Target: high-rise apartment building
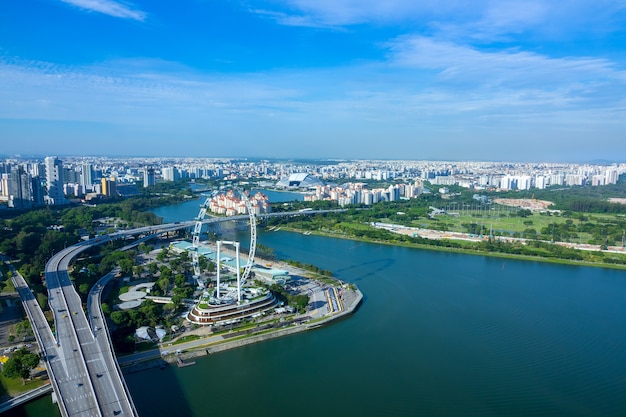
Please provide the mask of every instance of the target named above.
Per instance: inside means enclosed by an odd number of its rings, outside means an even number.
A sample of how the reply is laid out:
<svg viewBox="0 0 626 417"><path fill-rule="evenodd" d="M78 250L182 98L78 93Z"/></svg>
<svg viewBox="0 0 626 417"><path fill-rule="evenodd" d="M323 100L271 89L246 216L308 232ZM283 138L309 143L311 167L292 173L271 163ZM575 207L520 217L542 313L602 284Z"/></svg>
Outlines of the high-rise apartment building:
<svg viewBox="0 0 626 417"><path fill-rule="evenodd" d="M115 178L108 179L106 178L102 178L101 181L101 194L107 197L115 197L118 195L117 192L117 183Z"/></svg>
<svg viewBox="0 0 626 417"><path fill-rule="evenodd" d="M146 166L144 169L143 178L143 187L147 187L152 186L156 184L156 181L155 168Z"/></svg>
<svg viewBox="0 0 626 417"><path fill-rule="evenodd" d="M177 181L180 179L180 175L178 169L175 167L164 167L162 170L162 176L165 181Z"/></svg>
<svg viewBox="0 0 626 417"><path fill-rule="evenodd" d="M46 174L46 186L47 190L46 203L50 205L61 205L69 203L65 198L63 188L63 165L61 160L54 156L49 156L45 158L44 162Z"/></svg>
<svg viewBox="0 0 626 417"><path fill-rule="evenodd" d="M12 167L8 182L9 207L17 209L29 209L33 207L32 198L32 179L29 173L24 170L23 165Z"/></svg>
<svg viewBox="0 0 626 417"><path fill-rule="evenodd" d="M0 179L0 196L3 197L8 197L9 195L8 190L8 186L9 174L7 173L2 173Z"/></svg>
<svg viewBox="0 0 626 417"><path fill-rule="evenodd" d="M93 179L94 175L93 168L92 164L88 163L83 163L81 167L80 182L80 184L84 186L86 188L90 187L93 183Z"/></svg>

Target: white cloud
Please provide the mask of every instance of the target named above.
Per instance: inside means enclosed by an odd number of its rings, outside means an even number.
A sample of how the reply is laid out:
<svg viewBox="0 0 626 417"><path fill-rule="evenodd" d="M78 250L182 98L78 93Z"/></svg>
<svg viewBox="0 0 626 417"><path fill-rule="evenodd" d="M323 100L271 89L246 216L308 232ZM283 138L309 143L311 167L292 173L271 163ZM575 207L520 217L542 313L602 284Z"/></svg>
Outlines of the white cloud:
<svg viewBox="0 0 626 417"><path fill-rule="evenodd" d="M290 9L299 11L314 18L318 21L333 25L347 25L377 21L390 21L410 19L416 16L431 15L429 14L451 12L455 9L466 9L471 10L473 6L466 6L461 2L442 2L434 0L388 0L384 1L376 0L288 0L284 2ZM479 2L484 0L475 0Z"/></svg>
<svg viewBox="0 0 626 417"><path fill-rule="evenodd" d="M514 50L484 51L471 47L419 36L406 36L398 39L390 44L390 61L392 65L432 70L436 72L440 81L455 85L459 83L465 84L512 88L526 86L552 88L573 84L584 85L614 83L623 87L626 82L626 71L618 69L616 64L604 58L577 57L553 58L530 52Z"/></svg>
<svg viewBox="0 0 626 417"><path fill-rule="evenodd" d="M420 37L404 37L391 44L389 61L322 70L292 70L228 75L200 74L179 64L155 60L124 60L83 67L0 58L0 120L42 120L59 122L107 124L126 131L175 137L208 135L236 140L261 135L273 140L305 136L328 141L329 146L340 137L395 137L406 140L417 134L456 138L488 134L497 137L495 131L520 135L522 130L533 136L548 137L548 130L557 127L582 130L597 129L613 135L625 129L626 90L624 73L608 60L585 58L553 59L525 52L509 51L488 53L467 47Z"/></svg>
<svg viewBox="0 0 626 417"><path fill-rule="evenodd" d="M337 28L333 26L317 20L310 16L305 16L260 9L249 9L250 12L273 20L282 25L287 26L309 27L322 28Z"/></svg>
<svg viewBox="0 0 626 417"><path fill-rule="evenodd" d="M100 13L115 17L140 21L144 21L146 17L146 13L132 8L132 6L111 0L61 0L62 2L70 4L84 10Z"/></svg>
<svg viewBox="0 0 626 417"><path fill-rule="evenodd" d="M169 120L198 120L204 114L228 114L234 112L262 112L269 108L286 108L286 103L298 94L294 88L278 86L260 76L249 75L243 78L234 78L215 76L201 76L176 65L153 60L117 61L95 67L69 67L34 61L0 60L0 118L93 121L128 124L160 123Z"/></svg>
<svg viewBox="0 0 626 417"><path fill-rule="evenodd" d="M568 0L567 4L546 0L474 0L470 2L457 0L441 1L433 0L283 0L272 3L281 5L270 10L267 6L263 11L266 17L270 17L280 24L295 26L336 27L371 23L392 25L399 23L409 24L421 31L450 39L507 40L512 36L523 34L540 34L541 40L552 39L557 40L577 36L583 38L590 33L603 34L622 30L625 9L623 0Z"/></svg>

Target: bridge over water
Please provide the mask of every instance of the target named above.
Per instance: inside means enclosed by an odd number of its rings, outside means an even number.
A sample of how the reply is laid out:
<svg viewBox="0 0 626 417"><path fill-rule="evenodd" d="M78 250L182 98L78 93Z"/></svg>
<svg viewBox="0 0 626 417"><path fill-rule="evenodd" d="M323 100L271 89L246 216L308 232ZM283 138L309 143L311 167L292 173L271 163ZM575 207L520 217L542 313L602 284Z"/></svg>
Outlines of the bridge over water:
<svg viewBox="0 0 626 417"><path fill-rule="evenodd" d="M69 264L80 253L94 246L129 236L145 234L153 236L194 226L196 221L186 221L120 231L75 244L55 254L46 264L46 281L48 292L48 302L53 314L55 325L55 334L51 329L34 295L21 275L13 273L13 281L34 331L61 413L64 417L138 416L137 412L113 351L105 319L100 308L100 291L112 277L112 273L103 277L89 295L88 308L89 320L85 314L80 297L73 286L68 271ZM342 210L321 210L263 214L257 217L301 216L346 211ZM215 217L203 220L206 224L228 221L249 219L247 215L227 217Z"/></svg>

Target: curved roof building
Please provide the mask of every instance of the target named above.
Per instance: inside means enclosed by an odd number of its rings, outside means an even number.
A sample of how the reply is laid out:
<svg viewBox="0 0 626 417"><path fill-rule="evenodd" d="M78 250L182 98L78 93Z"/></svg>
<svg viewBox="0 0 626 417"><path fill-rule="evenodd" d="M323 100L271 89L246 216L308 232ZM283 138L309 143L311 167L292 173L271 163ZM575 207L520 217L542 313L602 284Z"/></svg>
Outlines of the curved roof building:
<svg viewBox="0 0 626 417"><path fill-rule="evenodd" d="M320 179L310 174L306 173L294 173L289 175L289 177L285 177L278 181L276 185L277 187L286 188L313 188L317 186L323 186L324 184Z"/></svg>

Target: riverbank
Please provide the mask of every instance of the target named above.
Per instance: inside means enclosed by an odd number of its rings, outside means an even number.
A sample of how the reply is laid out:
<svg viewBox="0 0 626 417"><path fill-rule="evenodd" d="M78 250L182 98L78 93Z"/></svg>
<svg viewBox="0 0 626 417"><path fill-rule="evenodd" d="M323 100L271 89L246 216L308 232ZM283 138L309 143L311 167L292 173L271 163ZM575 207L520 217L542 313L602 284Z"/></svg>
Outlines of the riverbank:
<svg viewBox="0 0 626 417"><path fill-rule="evenodd" d="M496 258L520 260L564 265L583 266L621 270L626 270L626 265L598 262L594 262L555 258L496 252L483 251L466 248L459 248L416 243L400 242L392 242L384 240L371 239L364 237L357 237L342 233L334 233L315 230L304 230L289 226L281 225L279 230L297 233L301 233L305 232L313 235L343 239L362 242L392 246L421 249L435 251L484 256Z"/></svg>
<svg viewBox="0 0 626 417"><path fill-rule="evenodd" d="M200 327L185 333L185 337L194 336L202 337L178 344L175 340L150 351L121 357L118 361L125 374L135 373L145 370L179 364L179 359L184 362L191 359L209 355L244 346L320 328L348 317L357 311L363 299L363 293L353 284L349 284L334 278L324 277L324 280L333 279L341 289L340 310L329 312L318 318L311 318L311 305L305 313L293 316L288 319L283 318L270 324L266 322L250 328L236 329L214 333L209 327ZM315 280L313 273L299 269L279 261L272 261L275 267L287 270L298 277ZM320 306L315 306L315 311L319 310Z"/></svg>

